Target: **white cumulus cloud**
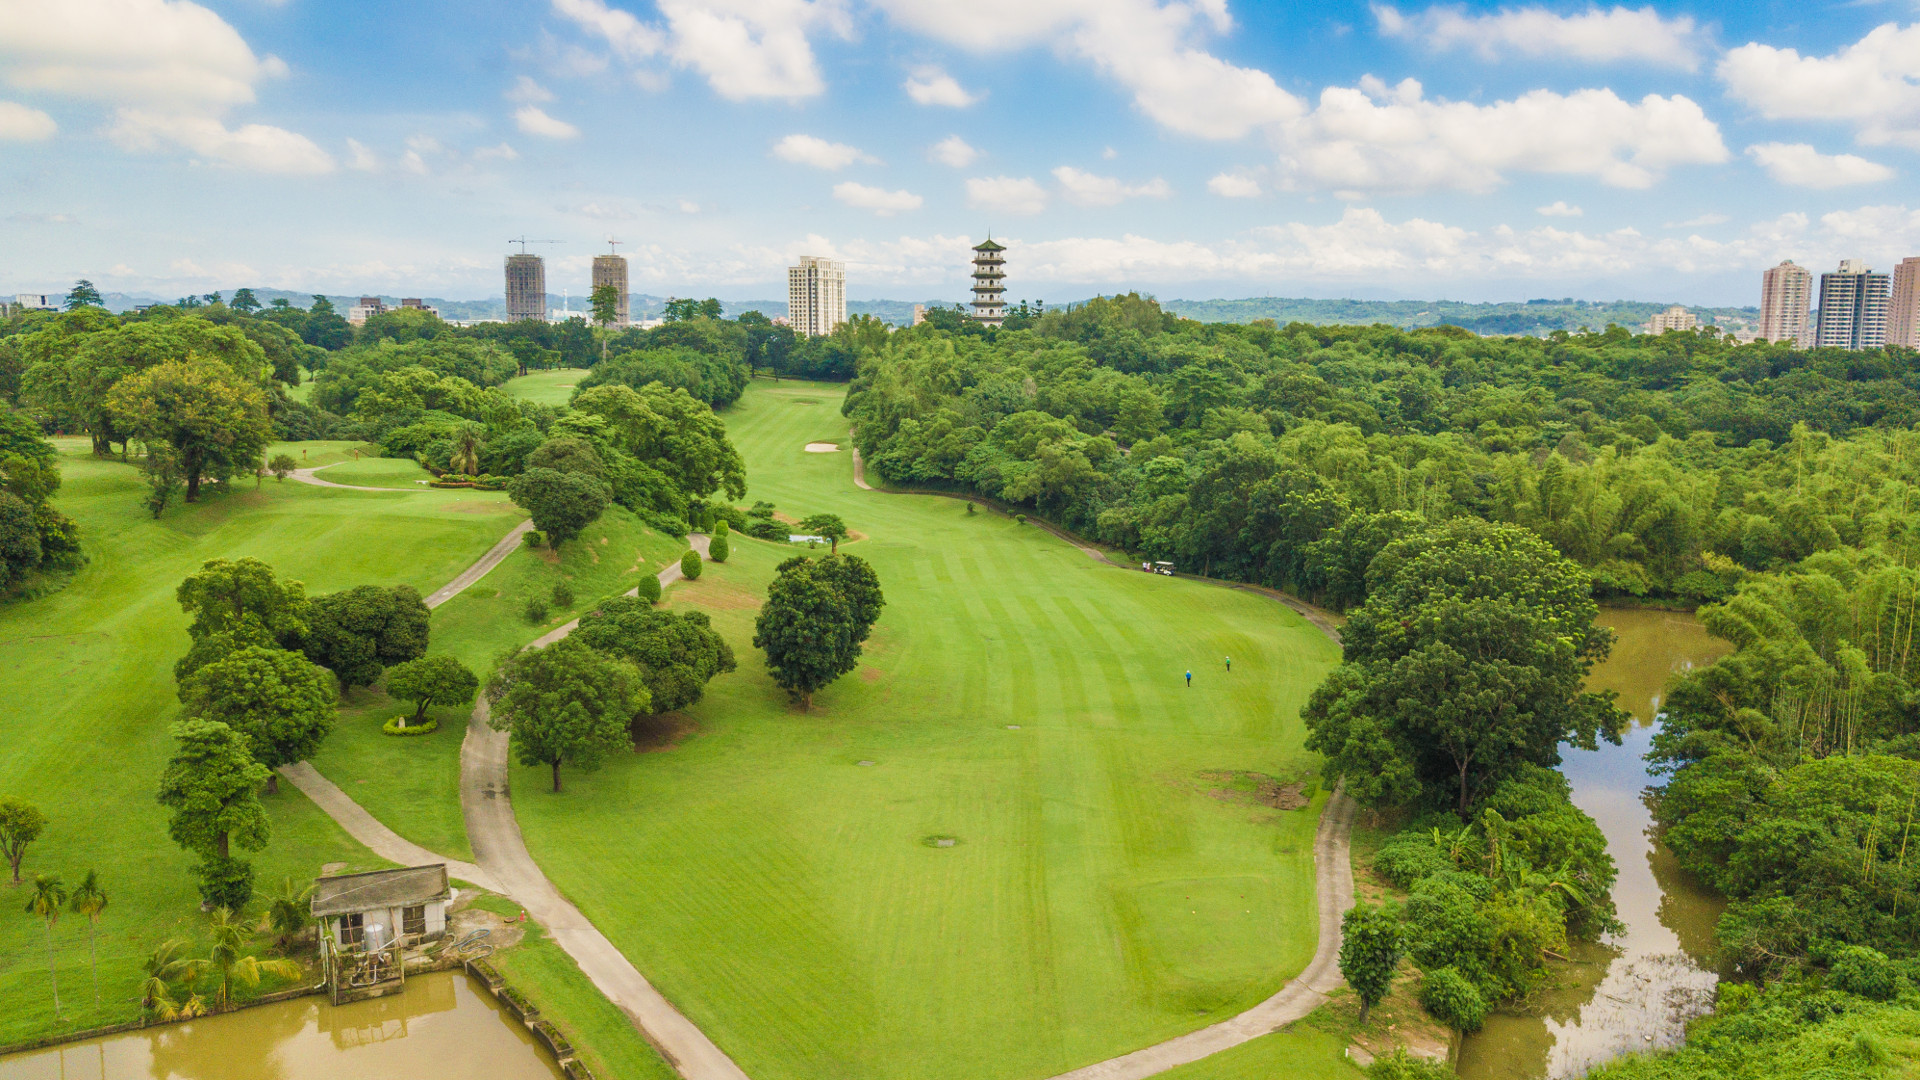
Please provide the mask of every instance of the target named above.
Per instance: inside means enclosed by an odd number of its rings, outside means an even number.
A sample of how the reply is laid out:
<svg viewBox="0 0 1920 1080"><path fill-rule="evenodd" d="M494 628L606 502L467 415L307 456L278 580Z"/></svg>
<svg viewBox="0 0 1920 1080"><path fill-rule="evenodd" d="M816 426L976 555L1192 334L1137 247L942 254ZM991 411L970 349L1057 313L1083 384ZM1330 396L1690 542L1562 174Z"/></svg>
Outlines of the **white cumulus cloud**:
<svg viewBox="0 0 1920 1080"><path fill-rule="evenodd" d="M951 135L932 146L929 150L929 159L954 168L963 168L970 164L980 156L980 152L956 134Z"/></svg>
<svg viewBox="0 0 1920 1080"><path fill-rule="evenodd" d="M834 143L811 135L793 134L783 138L774 144L771 153L782 160L828 170L839 170L857 163L877 164L877 159L848 144Z"/></svg>
<svg viewBox="0 0 1920 1080"><path fill-rule="evenodd" d="M347 141L349 152L347 166L357 171L376 172L381 169L381 163L377 155L368 147L357 140L350 138Z"/></svg>
<svg viewBox="0 0 1920 1080"><path fill-rule="evenodd" d="M254 122L230 128L223 118L230 109L256 101L256 84L287 74L287 66L275 56L258 56L234 27L208 8L187 0L0 0L0 80L17 89L95 101L117 107L109 135L123 148L142 151L184 149L206 161L256 171L293 174L324 172L334 168L333 158L306 137L274 126Z"/></svg>
<svg viewBox="0 0 1920 1080"><path fill-rule="evenodd" d="M1802 56L1797 50L1752 43L1729 51L1716 69L1729 94L1768 119L1844 121L1854 125L1861 142L1870 145L1898 144L1920 149L1920 23L1903 27L1890 23L1879 26L1858 41L1828 56Z"/></svg>
<svg viewBox="0 0 1920 1080"><path fill-rule="evenodd" d="M980 100L984 95L969 92L955 79L938 66L926 66L916 69L902 85L910 98L919 105L942 106L961 108L969 106Z"/></svg>
<svg viewBox="0 0 1920 1080"><path fill-rule="evenodd" d="M890 191L877 187L847 181L836 185L833 190L836 199L849 206L870 211L882 217L920 208L923 203L922 196L903 190Z"/></svg>
<svg viewBox="0 0 1920 1080"><path fill-rule="evenodd" d="M509 101L532 104L544 104L554 102L556 96L529 76L522 75L517 78L515 85L502 95Z"/></svg>
<svg viewBox="0 0 1920 1080"><path fill-rule="evenodd" d="M1208 180L1208 189L1215 195L1228 198L1253 198L1262 194L1262 189L1259 183L1253 176L1243 173L1221 173Z"/></svg>
<svg viewBox="0 0 1920 1080"><path fill-rule="evenodd" d="M1494 13L1470 14L1462 8L1434 6L1421 13L1407 14L1390 5L1374 4L1373 9L1381 34L1417 41L1437 50L1470 47L1489 60L1510 53L1524 56L1566 58L1595 63L1634 61L1695 71L1704 42L1700 30L1689 15L1666 20L1654 8L1592 7L1577 14L1561 15L1541 7L1506 8Z"/></svg>
<svg viewBox="0 0 1920 1080"><path fill-rule="evenodd" d="M1886 166L1852 154L1824 155L1810 145L1770 142L1747 147L1746 152L1776 181L1785 185L1821 189L1880 182L1892 178L1895 172Z"/></svg>
<svg viewBox="0 0 1920 1080"><path fill-rule="evenodd" d="M536 105L526 104L513 113L517 128L523 133L545 138L564 140L576 138L581 133L577 126L552 116Z"/></svg>
<svg viewBox="0 0 1920 1080"><path fill-rule="evenodd" d="M1048 199L1046 189L1030 177L1018 178L1001 176L988 178L970 178L966 184L968 207L978 210L996 211L1023 216L1037 214L1045 209Z"/></svg>
<svg viewBox="0 0 1920 1080"><path fill-rule="evenodd" d="M1606 89L1581 90L1565 95L1542 89L1488 105L1426 98L1419 83L1409 78L1391 88L1370 75L1356 88L1326 88L1314 113L1285 129L1283 165L1298 184L1350 191L1417 191L1440 187L1482 192L1499 186L1510 171L1586 175L1621 188L1651 187L1673 165L1723 163L1729 156L1718 129L1695 102L1683 96L1648 95L1635 104Z"/></svg>
<svg viewBox="0 0 1920 1080"><path fill-rule="evenodd" d="M1135 105L1152 120L1172 130L1207 138L1237 138L1263 126L1297 117L1305 108L1297 97L1278 86L1267 72L1226 62L1201 47L1206 33L1225 33L1233 23L1222 0L874 0L897 22L917 32L982 54L1043 45L1088 64L1132 93Z"/></svg>
<svg viewBox="0 0 1920 1080"><path fill-rule="evenodd" d="M1166 198L1171 195L1171 188L1163 179L1157 178L1142 184L1130 185L1115 178L1099 176L1070 166L1062 166L1052 170L1052 174L1060 185L1068 201L1083 206L1112 206L1129 198L1142 197Z"/></svg>
<svg viewBox="0 0 1920 1080"><path fill-rule="evenodd" d="M1549 217L1582 217L1585 211L1579 206L1569 204L1563 200L1557 200L1551 204L1536 208L1536 213Z"/></svg>
<svg viewBox="0 0 1920 1080"><path fill-rule="evenodd" d="M57 131L57 123L43 111L10 101L0 101L0 140L27 141L37 141L52 137Z"/></svg>
<svg viewBox="0 0 1920 1080"><path fill-rule="evenodd" d="M811 97L826 89L807 33L821 26L845 35L849 28L843 6L836 0L658 0L657 7L666 23L657 27L600 0L551 0L554 11L586 32L604 40L614 53L632 64L661 58L702 75L717 94L732 100Z"/></svg>
<svg viewBox="0 0 1920 1080"><path fill-rule="evenodd" d="M232 129L213 116L143 111L129 108L120 110L109 135L117 144L129 150L150 151L171 145L186 149L206 161L259 172L296 175L327 173L336 166L331 156L305 136L273 126L249 123Z"/></svg>

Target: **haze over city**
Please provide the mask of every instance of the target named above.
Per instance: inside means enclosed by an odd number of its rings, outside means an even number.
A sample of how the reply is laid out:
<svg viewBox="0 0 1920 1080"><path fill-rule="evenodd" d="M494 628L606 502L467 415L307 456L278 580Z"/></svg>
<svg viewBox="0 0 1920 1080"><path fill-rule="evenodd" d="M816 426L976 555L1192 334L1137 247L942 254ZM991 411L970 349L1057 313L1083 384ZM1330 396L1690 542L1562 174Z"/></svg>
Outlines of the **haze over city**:
<svg viewBox="0 0 1920 1080"><path fill-rule="evenodd" d="M802 253L845 261L850 299L963 296L969 246L990 232L1019 254L1010 298L1068 299L1132 288L1172 297L1288 295L1512 300L1541 296L1756 305L1758 273L1788 257L1821 273L1852 257L1884 271L1920 249L1920 222L1906 182L1920 138L1920 31L1897 5L1449 6L1063 0L1040 4L814 0L406 4L153 0L0 0L0 211L9 239L0 292L57 290L84 276L105 290L164 297L239 286L475 298L497 296L509 236L543 238L552 289L586 289L590 259L620 238L636 292L747 299L783 295L786 269Z"/></svg>

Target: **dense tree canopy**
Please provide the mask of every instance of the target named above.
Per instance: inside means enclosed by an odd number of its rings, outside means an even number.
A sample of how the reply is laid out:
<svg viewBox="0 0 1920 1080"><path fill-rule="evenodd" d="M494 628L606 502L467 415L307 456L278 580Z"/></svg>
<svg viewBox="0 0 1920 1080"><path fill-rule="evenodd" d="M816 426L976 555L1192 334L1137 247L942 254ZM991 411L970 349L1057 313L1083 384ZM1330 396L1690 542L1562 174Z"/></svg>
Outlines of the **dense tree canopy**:
<svg viewBox="0 0 1920 1080"><path fill-rule="evenodd" d="M310 603L300 582L280 580L271 566L257 559L245 557L238 560L213 559L182 581L175 594L180 607L192 620L189 625L190 652L175 665L176 679L184 679L201 666L242 647L251 645L298 650L307 634Z"/></svg>
<svg viewBox="0 0 1920 1080"><path fill-rule="evenodd" d="M456 658L448 655L430 655L400 663L387 670L385 677L385 689L391 697L415 703L416 707L412 720L416 724L424 720L429 706L465 706L473 702L479 686L477 676Z"/></svg>
<svg viewBox="0 0 1920 1080"><path fill-rule="evenodd" d="M805 707L811 707L813 693L856 668L865 642L885 603L875 574L866 562L856 556L830 555L820 560L797 556L780 564L755 623L754 647L764 650L774 682Z"/></svg>
<svg viewBox="0 0 1920 1080"><path fill-rule="evenodd" d="M222 722L191 718L174 724L171 731L179 746L161 777L158 800L172 811L168 834L182 847L205 856L230 857L233 844L252 852L264 848L270 837L270 823L256 793L269 774L267 767L257 762L246 737Z"/></svg>
<svg viewBox="0 0 1920 1080"><path fill-rule="evenodd" d="M255 761L270 770L306 759L316 752L334 726L336 697L331 676L297 652L249 645L203 666L181 683L180 694L189 716L226 725L245 739ZM278 789L275 776L268 773L269 789Z"/></svg>
<svg viewBox="0 0 1920 1080"><path fill-rule="evenodd" d="M610 755L630 748L629 724L650 707L649 695L632 663L605 655L570 636L544 648L526 650L501 659L489 683L490 722L495 729L511 733L515 756L524 765L545 765L551 768L553 792L561 792L561 764L592 772L600 767Z"/></svg>
<svg viewBox="0 0 1920 1080"><path fill-rule="evenodd" d="M428 646L430 613L416 589L403 585L389 588L365 585L337 593L315 597L309 602L304 650L309 660L332 671L344 689L377 683L384 668L423 656Z"/></svg>
<svg viewBox="0 0 1920 1080"><path fill-rule="evenodd" d="M256 383L236 374L225 364L196 357L185 361L168 361L116 381L105 402L116 428L148 444L163 444L179 464L188 502L197 501L203 478L225 479L259 469L262 452L273 439L264 394Z"/></svg>
<svg viewBox="0 0 1920 1080"><path fill-rule="evenodd" d="M587 474L579 472L561 472L546 468L532 468L514 478L507 491L515 504L528 511L536 528L545 536L550 547L556 550L601 516L610 500L607 484Z"/></svg>
<svg viewBox="0 0 1920 1080"><path fill-rule="evenodd" d="M623 596L609 599L581 616L578 627L571 636L604 653L630 661L637 667L650 696L649 711L656 714L685 708L699 701L706 685L715 675L736 670L736 661L730 645L713 628L706 612L671 613L653 608L648 600Z"/></svg>

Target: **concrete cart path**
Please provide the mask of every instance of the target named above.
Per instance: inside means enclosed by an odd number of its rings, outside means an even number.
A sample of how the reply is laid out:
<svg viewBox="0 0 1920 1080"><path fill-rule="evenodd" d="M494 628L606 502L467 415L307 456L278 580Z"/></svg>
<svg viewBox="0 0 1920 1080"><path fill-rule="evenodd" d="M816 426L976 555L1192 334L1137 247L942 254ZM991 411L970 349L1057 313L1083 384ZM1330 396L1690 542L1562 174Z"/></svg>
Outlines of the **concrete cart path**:
<svg viewBox="0 0 1920 1080"><path fill-rule="evenodd" d="M279 773L310 798L353 837L382 858L403 866L412 866L445 863L449 875L491 891L502 891L499 883L479 866L440 855L404 839L380 822L306 762L302 761L280 767Z"/></svg>
<svg viewBox="0 0 1920 1080"><path fill-rule="evenodd" d="M746 1074L727 1055L653 987L622 952L558 891L528 852L511 803L508 734L491 728L489 704L483 694L474 708L462 749L461 795L469 841L481 866L540 922L601 992L624 1012L687 1080L747 1080ZM577 626L577 619L539 638L528 647L544 647L565 637ZM683 577L677 560L657 575L663 589ZM709 547L708 537L692 536L691 545L705 558Z"/></svg>
<svg viewBox="0 0 1920 1080"><path fill-rule="evenodd" d="M315 474L322 470L346 462L336 462L326 465L297 469L287 474L297 481L314 486L345 490L394 493L417 489L377 487L341 484L318 478Z"/></svg>

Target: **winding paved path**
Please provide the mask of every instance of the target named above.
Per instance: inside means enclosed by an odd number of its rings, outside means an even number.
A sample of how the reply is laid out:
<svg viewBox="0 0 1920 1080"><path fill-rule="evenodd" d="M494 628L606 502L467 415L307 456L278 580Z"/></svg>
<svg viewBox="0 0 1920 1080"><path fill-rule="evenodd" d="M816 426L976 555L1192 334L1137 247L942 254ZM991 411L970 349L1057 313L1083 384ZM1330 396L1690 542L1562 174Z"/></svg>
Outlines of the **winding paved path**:
<svg viewBox="0 0 1920 1080"><path fill-rule="evenodd" d="M508 734L493 730L484 693L476 702L462 746L461 800L468 836L479 865L447 859L399 837L303 761L279 770L353 836L383 858L402 864L445 862L452 875L508 896L525 907L609 1000L621 1009L686 1080L750 1080L737 1064L654 988L620 950L557 890L528 852L511 804ZM1271 997L1233 1018L1167 1041L1065 1073L1052 1080L1141 1080L1269 1034L1310 1014L1343 982L1338 970L1342 914L1354 904L1349 841L1355 804L1336 790L1323 811L1315 842L1316 891L1319 926L1317 951L1307 968ZM428 607L438 607L491 571L518 545L532 523L523 521L476 563L427 599ZM1287 604L1339 643L1339 630L1323 613L1279 592L1246 587ZM1105 553L1052 526L1037 523L1096 560L1118 567ZM320 468L294 471L295 480L318 486L367 491L406 490L333 484L312 475ZM544 647L567 636L579 624L576 619L533 641L528 648ZM859 451L852 449L853 482L870 492ZM657 575L663 588L681 579L679 563L671 563ZM709 538L694 535L689 542L705 558Z"/></svg>

